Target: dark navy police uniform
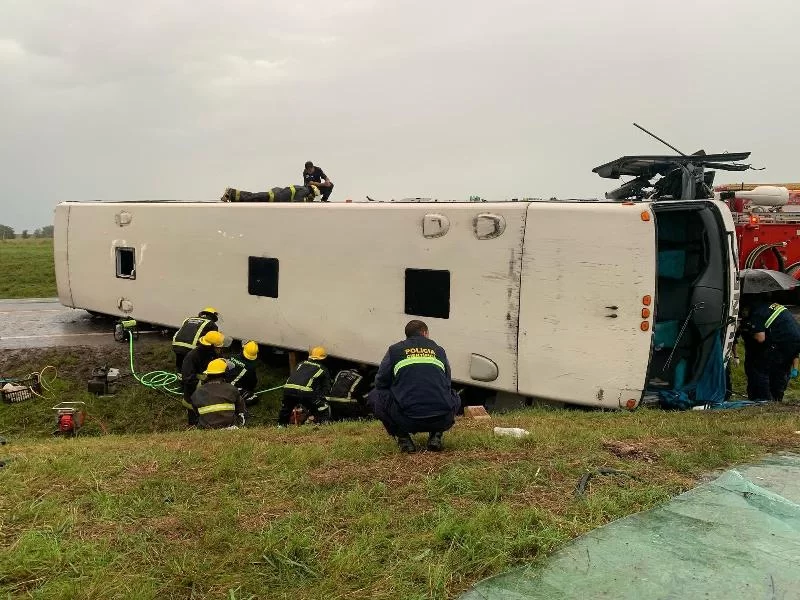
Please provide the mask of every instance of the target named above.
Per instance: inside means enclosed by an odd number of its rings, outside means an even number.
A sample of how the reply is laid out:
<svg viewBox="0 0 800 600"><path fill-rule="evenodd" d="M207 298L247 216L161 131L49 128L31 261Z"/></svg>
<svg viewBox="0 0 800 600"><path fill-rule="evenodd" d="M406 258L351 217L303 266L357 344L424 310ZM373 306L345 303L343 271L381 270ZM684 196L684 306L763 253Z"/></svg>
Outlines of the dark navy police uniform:
<svg viewBox="0 0 800 600"><path fill-rule="evenodd" d="M328 179L321 167L315 166L313 172L309 174L304 168L303 172L304 182L305 187L311 184L317 184L321 183L323 178L326 180ZM331 195L334 185L319 187L322 202L327 202L330 195Z"/></svg>
<svg viewBox="0 0 800 600"><path fill-rule="evenodd" d="M451 388L451 371L444 349L428 338L421 336L414 336L390 346L382 361L375 379L375 388L369 393L368 404L375 417L382 421L388 433L395 437L418 432L445 432L453 426L456 413L460 405L460 399Z"/></svg>
<svg viewBox="0 0 800 600"><path fill-rule="evenodd" d="M793 360L800 352L800 328L790 311L780 304L770 304L762 303L754 306L749 317L745 320L742 327L745 341L745 370L748 382L748 399L782 401L788 383ZM762 344L753 339L754 334L765 332L766 339Z"/></svg>

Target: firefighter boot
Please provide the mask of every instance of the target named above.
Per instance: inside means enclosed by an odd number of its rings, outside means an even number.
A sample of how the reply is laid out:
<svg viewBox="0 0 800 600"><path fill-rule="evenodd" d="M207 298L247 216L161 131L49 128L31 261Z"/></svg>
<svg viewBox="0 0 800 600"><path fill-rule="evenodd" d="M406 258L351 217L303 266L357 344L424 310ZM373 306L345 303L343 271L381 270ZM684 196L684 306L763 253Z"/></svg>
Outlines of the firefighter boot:
<svg viewBox="0 0 800 600"><path fill-rule="evenodd" d="M398 436L397 435L397 440L398 446L401 452L406 453L412 453L416 451L416 447L412 438L407 434L403 434Z"/></svg>
<svg viewBox="0 0 800 600"><path fill-rule="evenodd" d="M434 452L439 452L443 450L443 436L442 432L431 432L428 439L427 444L427 450Z"/></svg>

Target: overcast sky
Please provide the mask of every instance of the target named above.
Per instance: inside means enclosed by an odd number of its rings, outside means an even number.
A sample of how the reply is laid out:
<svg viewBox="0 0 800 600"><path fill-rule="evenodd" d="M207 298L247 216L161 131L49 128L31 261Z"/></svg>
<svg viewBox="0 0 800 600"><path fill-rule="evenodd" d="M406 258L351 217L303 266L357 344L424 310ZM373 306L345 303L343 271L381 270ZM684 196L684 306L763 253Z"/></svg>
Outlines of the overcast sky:
<svg viewBox="0 0 800 600"><path fill-rule="evenodd" d="M421 196L466 199L471 193L491 199L531 196L598 196L616 185L591 173L593 167L624 154L661 152L665 149L630 125L636 120L686 151L749 151L766 172L724 175L721 181L800 180L800 78L799 3L795 0L719 0L656 2L645 0L491 0L317 0L276 2L261 0L137 0L0 0L0 222L20 228L49 224L57 201L93 199L218 199L226 186L255 191L299 182L305 160L321 165L336 185L332 200Z"/></svg>

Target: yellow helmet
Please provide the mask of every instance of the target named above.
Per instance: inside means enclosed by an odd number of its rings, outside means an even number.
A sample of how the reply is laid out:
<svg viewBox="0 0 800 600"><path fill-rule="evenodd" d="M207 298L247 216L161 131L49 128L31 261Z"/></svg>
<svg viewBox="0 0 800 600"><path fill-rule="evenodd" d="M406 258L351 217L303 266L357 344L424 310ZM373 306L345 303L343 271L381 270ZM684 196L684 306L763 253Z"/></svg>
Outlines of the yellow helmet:
<svg viewBox="0 0 800 600"><path fill-rule="evenodd" d="M243 347L243 355L246 359L251 360L255 360L258 355L258 344L254 341L250 340Z"/></svg>
<svg viewBox="0 0 800 600"><path fill-rule="evenodd" d="M204 314L214 317L218 318L219 317L219 313L216 308L211 307L207 307L200 311L199 316L203 315Z"/></svg>
<svg viewBox="0 0 800 600"><path fill-rule="evenodd" d="M221 347L224 345L225 337L221 332L217 331L209 331L198 340L201 345L208 346Z"/></svg>
<svg viewBox="0 0 800 600"><path fill-rule="evenodd" d="M322 360L327 358L327 354L325 348L321 346L316 347L312 348L308 358L311 360Z"/></svg>
<svg viewBox="0 0 800 600"><path fill-rule="evenodd" d="M222 359L215 359L210 362L204 372L204 374L209 375L221 375L225 373L227 369L227 364L226 360Z"/></svg>

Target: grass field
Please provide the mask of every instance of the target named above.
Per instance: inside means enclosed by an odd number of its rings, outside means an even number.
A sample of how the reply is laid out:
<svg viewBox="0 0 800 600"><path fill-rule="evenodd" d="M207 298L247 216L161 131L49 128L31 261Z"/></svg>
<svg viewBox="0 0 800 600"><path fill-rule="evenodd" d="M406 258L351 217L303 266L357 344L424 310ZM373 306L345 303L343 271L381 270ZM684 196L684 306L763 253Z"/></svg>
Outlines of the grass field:
<svg viewBox="0 0 800 600"><path fill-rule="evenodd" d="M26 239L4 240L0 241L0 299L11 298L56 297L56 288L53 255L53 239L34 239Z"/></svg>
<svg viewBox="0 0 800 600"><path fill-rule="evenodd" d="M0 475L0 596L46 598L278 598L311 599L357 598L452 599L476 580L518 564L540 560L575 536L624 515L649 508L686 489L710 471L781 449L799 448L800 412L795 404L733 411L670 413L654 410L619 413L531 410L497 417L489 424L461 420L446 438L446 453L401 456L377 423L361 423L279 430L273 427L279 396L269 393L252 411L251 428L235 431L183 431L184 413L175 400L126 380L116 397L96 398L85 393L86 379L95 363L122 366L128 361L124 344L107 349L9 351L0 354L0 373L22 375L52 363L60 369L55 391L58 398L87 401L90 418L79 439L51 439L53 401L36 400L0 407L0 433L10 440L0 451L7 463ZM137 349L138 371L168 367L171 358L166 340ZM583 472L613 466L638 478L594 478L584 498L575 498L574 487ZM493 437L492 425L523 426L532 434L523 440ZM263 387L282 380L283 371L276 368L263 371Z"/></svg>

